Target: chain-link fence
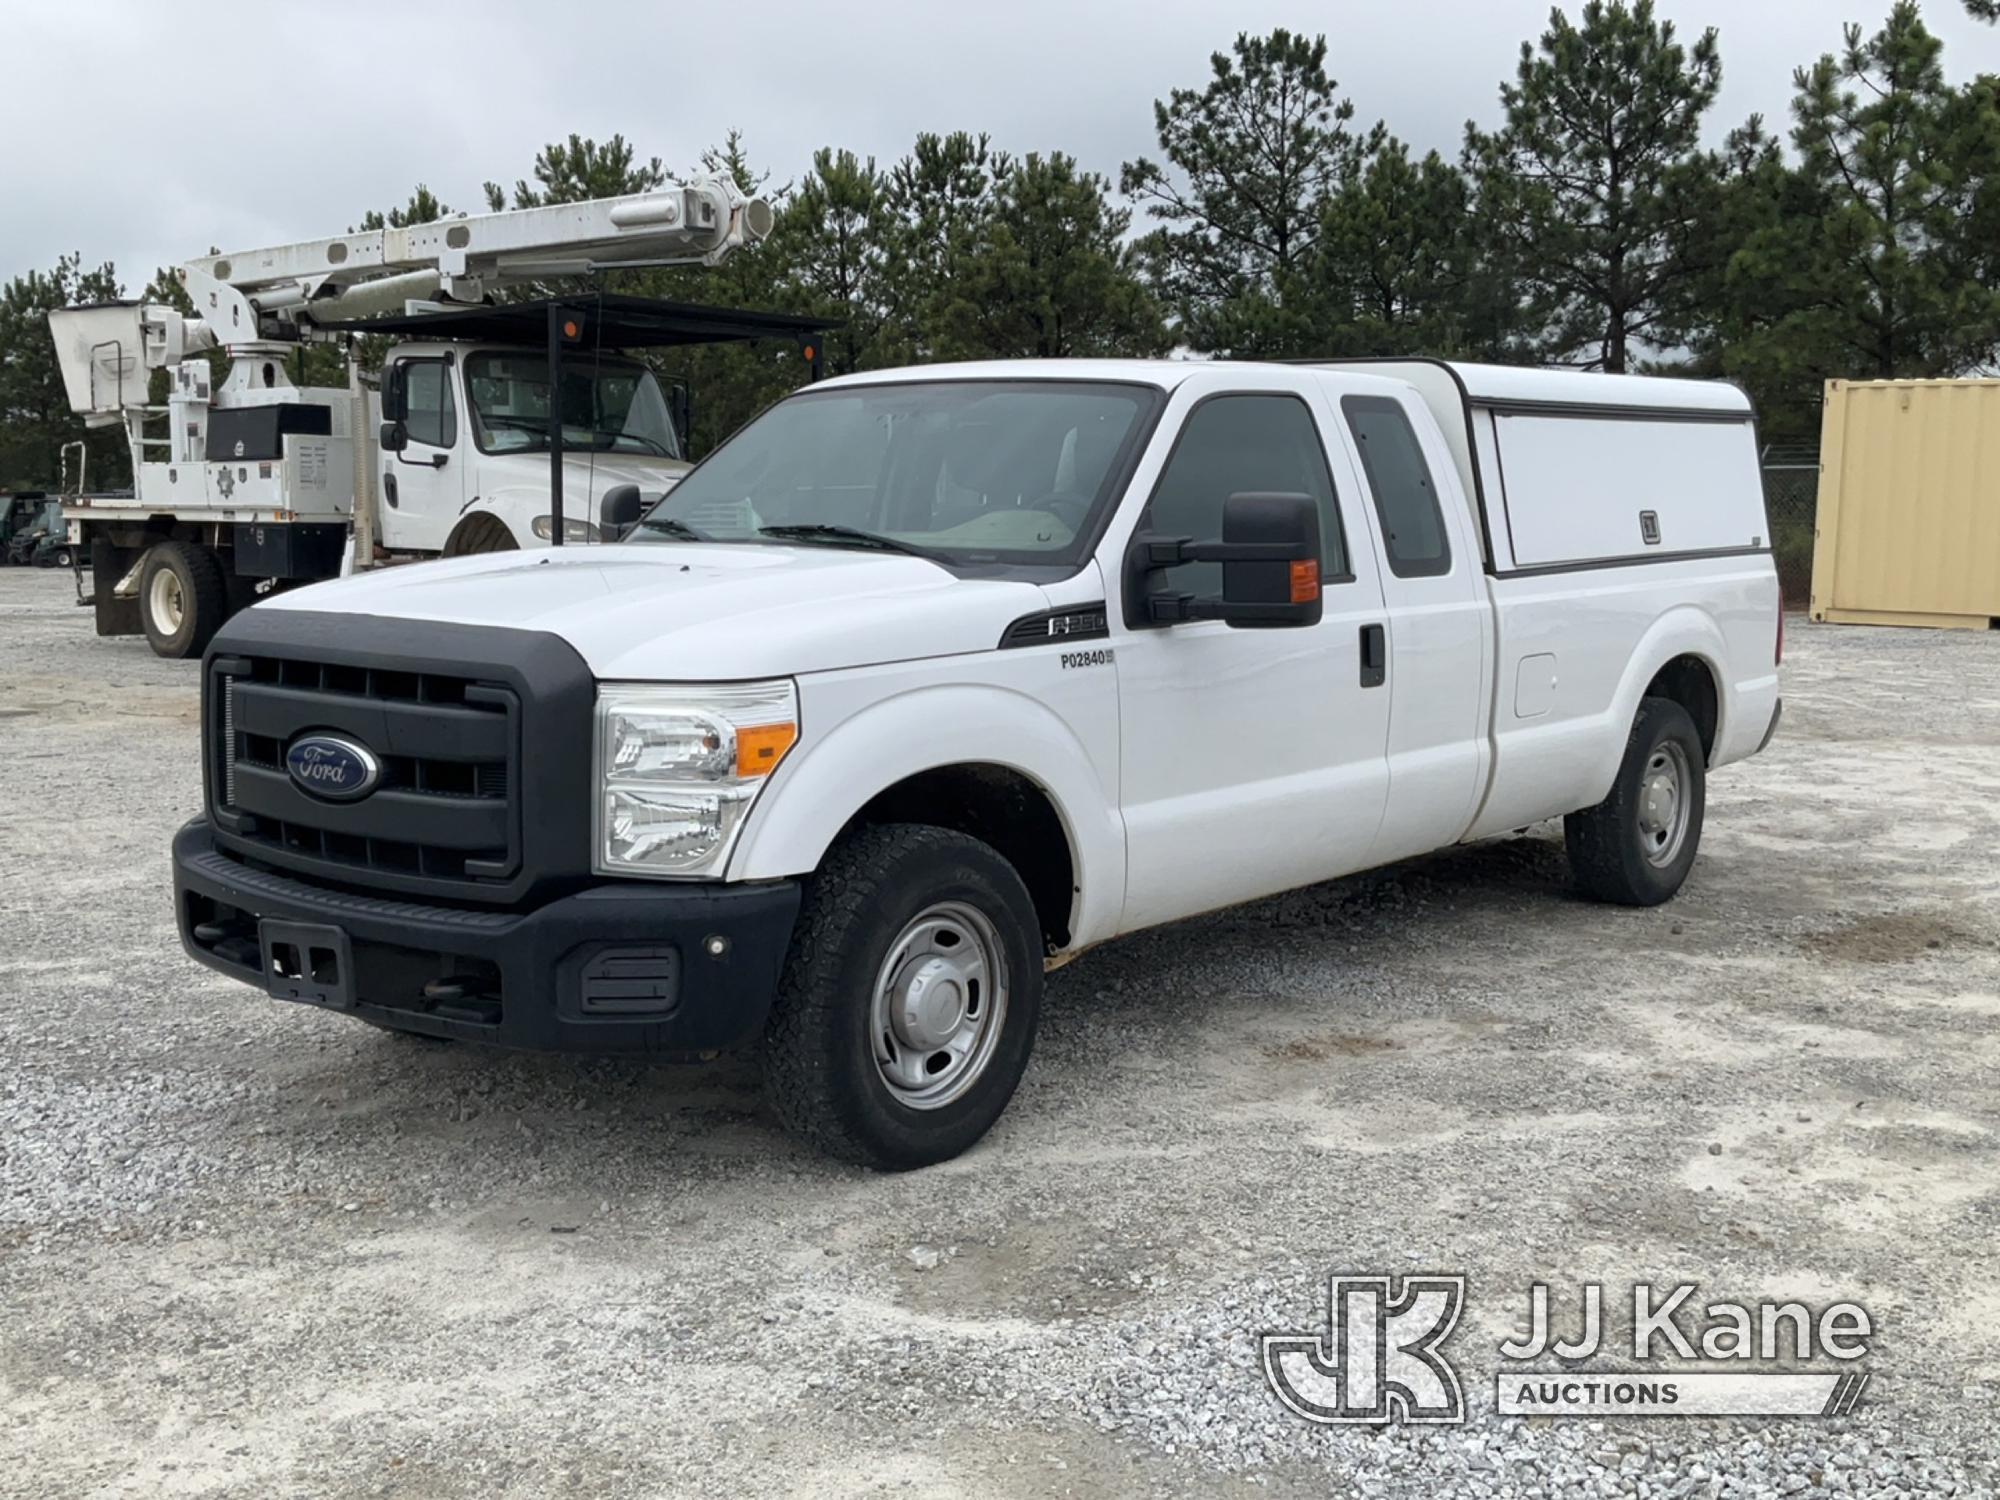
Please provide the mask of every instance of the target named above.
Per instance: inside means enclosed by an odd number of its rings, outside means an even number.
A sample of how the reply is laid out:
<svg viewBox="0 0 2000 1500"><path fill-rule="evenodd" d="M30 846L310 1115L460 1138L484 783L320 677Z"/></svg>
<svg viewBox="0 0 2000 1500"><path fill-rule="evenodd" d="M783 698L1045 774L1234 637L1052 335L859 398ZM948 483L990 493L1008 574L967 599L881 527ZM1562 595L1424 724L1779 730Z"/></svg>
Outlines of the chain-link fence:
<svg viewBox="0 0 2000 1500"><path fill-rule="evenodd" d="M1772 532L1771 540L1784 599L1788 604L1801 607L1807 603L1810 591L1819 467L1816 463L1767 463L1762 472L1767 512Z"/></svg>

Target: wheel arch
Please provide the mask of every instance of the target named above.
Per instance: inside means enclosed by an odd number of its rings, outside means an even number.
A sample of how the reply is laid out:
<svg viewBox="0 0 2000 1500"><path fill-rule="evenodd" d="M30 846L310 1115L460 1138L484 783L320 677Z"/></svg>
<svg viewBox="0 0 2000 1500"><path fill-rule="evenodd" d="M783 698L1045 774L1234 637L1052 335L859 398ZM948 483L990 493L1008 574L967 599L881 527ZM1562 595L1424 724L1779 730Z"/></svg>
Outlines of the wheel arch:
<svg viewBox="0 0 2000 1500"><path fill-rule="evenodd" d="M1687 708L1701 735L1705 757L1712 758L1727 726L1729 711L1727 679L1721 664L1728 659L1727 641L1718 623L1705 611L1691 604L1670 610L1654 623L1632 653L1616 699L1615 722L1628 727L1636 717L1640 701L1647 696L1667 697Z"/></svg>
<svg viewBox="0 0 2000 1500"><path fill-rule="evenodd" d="M1690 713L1700 737L1705 761L1712 761L1717 743L1721 696L1720 681L1712 663L1696 653L1686 652L1665 663L1648 683L1641 698L1657 697L1676 702Z"/></svg>
<svg viewBox="0 0 2000 1500"><path fill-rule="evenodd" d="M488 510L476 510L461 518L452 529L439 556L447 558L475 555L499 551L519 550L521 543L504 518Z"/></svg>
<svg viewBox="0 0 2000 1500"><path fill-rule="evenodd" d="M1007 857L1030 887L1050 950L1071 949L1112 935L1124 898L1123 842L1113 806L1084 747L1065 723L1043 704L1011 691L955 685L906 693L860 711L815 741L807 714L807 734L754 809L728 870L730 879L777 878L811 873L842 834L859 825L898 821L931 823L981 837Z"/></svg>

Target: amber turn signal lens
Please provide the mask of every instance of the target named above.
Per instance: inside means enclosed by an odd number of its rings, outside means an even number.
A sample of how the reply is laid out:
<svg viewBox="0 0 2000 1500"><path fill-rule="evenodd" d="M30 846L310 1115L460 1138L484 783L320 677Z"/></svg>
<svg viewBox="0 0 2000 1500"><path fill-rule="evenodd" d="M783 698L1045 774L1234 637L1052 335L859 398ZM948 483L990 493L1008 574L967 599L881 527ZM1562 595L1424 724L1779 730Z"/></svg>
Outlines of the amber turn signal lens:
<svg viewBox="0 0 2000 1500"><path fill-rule="evenodd" d="M1294 604L1308 603L1318 598L1320 594L1319 564L1317 560L1303 560L1290 563L1290 602Z"/></svg>
<svg viewBox="0 0 2000 1500"><path fill-rule="evenodd" d="M750 777L766 775L773 771L797 739L796 725L787 723L743 727L737 731L737 776Z"/></svg>

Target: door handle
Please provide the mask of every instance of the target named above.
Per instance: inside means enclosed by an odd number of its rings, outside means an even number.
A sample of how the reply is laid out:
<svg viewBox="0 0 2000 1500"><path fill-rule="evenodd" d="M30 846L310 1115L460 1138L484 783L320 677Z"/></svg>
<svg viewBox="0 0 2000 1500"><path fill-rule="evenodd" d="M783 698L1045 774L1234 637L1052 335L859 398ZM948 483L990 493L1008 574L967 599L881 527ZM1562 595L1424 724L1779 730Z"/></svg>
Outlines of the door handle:
<svg viewBox="0 0 2000 1500"><path fill-rule="evenodd" d="M1360 627L1360 660L1359 681L1362 688L1371 688L1383 685L1386 679L1386 633L1383 624L1370 624Z"/></svg>

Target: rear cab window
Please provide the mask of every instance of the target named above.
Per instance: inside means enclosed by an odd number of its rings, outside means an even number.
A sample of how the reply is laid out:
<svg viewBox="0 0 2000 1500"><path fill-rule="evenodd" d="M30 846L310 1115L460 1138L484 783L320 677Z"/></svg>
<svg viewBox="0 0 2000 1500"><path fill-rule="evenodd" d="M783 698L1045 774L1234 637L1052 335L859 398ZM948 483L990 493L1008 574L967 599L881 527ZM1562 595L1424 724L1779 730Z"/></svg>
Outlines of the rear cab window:
<svg viewBox="0 0 2000 1500"><path fill-rule="evenodd" d="M1430 577L1448 574L1452 566L1450 546L1436 486L1415 431L1402 405L1393 398L1349 395L1341 400L1342 412L1355 439L1383 533L1384 549L1392 572L1399 577Z"/></svg>

